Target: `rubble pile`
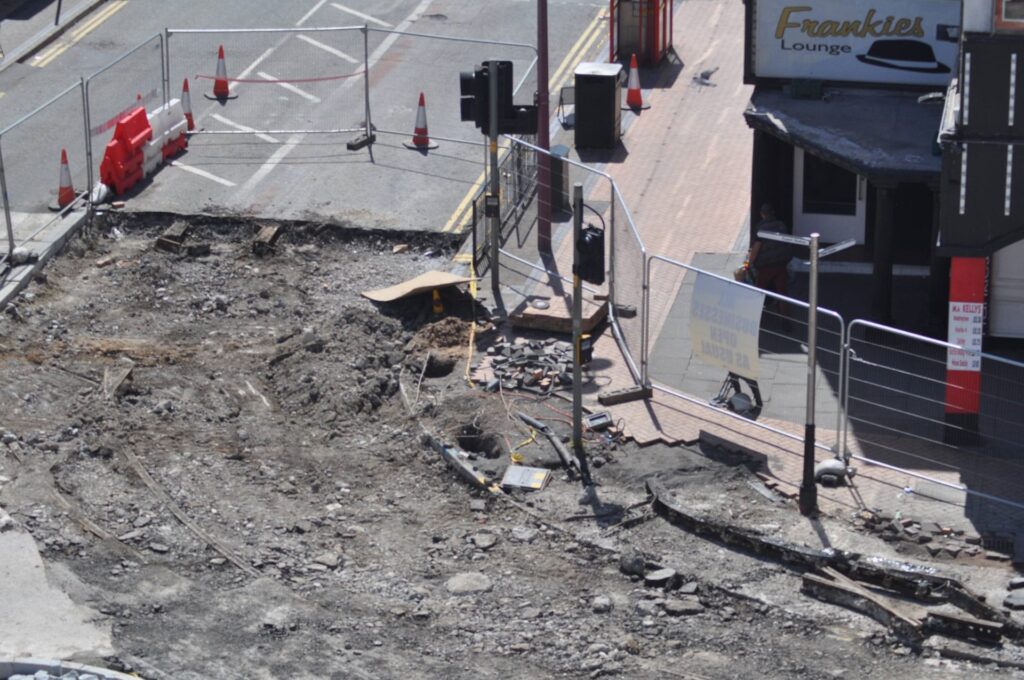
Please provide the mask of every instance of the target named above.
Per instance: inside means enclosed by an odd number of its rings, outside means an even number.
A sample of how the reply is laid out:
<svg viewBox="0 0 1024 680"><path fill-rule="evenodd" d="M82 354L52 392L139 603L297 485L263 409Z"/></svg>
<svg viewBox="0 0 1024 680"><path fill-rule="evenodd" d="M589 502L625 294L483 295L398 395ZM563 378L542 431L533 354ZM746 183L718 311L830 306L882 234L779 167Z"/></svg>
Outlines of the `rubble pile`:
<svg viewBox="0 0 1024 680"><path fill-rule="evenodd" d="M999 561L1008 561L1008 556L996 551L988 551L983 548L981 536L935 522L921 521L895 513L882 511L862 510L854 521L855 528L878 535L883 540L893 543L901 542L922 546L931 557L956 558L960 556L973 557L983 556L987 559Z"/></svg>
<svg viewBox="0 0 1024 680"><path fill-rule="evenodd" d="M495 344L487 348L486 354L474 368L472 380L489 391L496 391L500 388L505 389L532 388L547 392L559 387L572 385L573 349L570 342L549 338L542 340L531 340L520 338L510 341L500 336Z"/></svg>

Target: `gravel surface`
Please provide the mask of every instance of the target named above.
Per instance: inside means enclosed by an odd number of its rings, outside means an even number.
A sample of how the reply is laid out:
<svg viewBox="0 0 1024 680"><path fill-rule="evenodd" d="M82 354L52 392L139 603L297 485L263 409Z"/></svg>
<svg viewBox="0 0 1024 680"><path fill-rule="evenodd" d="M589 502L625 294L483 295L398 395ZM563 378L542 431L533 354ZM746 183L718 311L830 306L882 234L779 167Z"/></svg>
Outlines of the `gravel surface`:
<svg viewBox="0 0 1024 680"><path fill-rule="evenodd" d="M428 296L378 308L358 295L433 269L447 270L452 253L445 244L411 240L409 251L392 254L402 238L313 224L291 226L270 255L254 256L250 243L259 225L196 218L188 243L210 244L210 255L195 257L153 249L168 219L121 217L76 239L1 319L0 517L33 534L47 563L71 570L85 586L74 596L112 626L116 656L98 661L151 678L708 678L1019 677L1020 671L940 657L933 645L912 651L869 618L801 595L799 572L682 531L647 513L644 479L656 473L690 503L786 540L808 543L824 533L832 543L901 559L888 545L838 516L809 527L790 502L760 487L747 467L717 462L700 450L634 447L603 435L587 435L599 486L587 494L560 469L552 447L511 415L521 409L568 433L568 404L560 398L472 389L463 376L474 305L460 292L444 292L445 313L435 316ZM478 455L474 463L486 474L501 475L514 448L529 464L553 469L552 481L542 492L494 494L472 490L424 443L423 428ZM939 566L989 592L1013 576L1007 566L946 562ZM476 336L481 350L499 336L483 322ZM130 381L111 386L109 377L130 366Z"/></svg>

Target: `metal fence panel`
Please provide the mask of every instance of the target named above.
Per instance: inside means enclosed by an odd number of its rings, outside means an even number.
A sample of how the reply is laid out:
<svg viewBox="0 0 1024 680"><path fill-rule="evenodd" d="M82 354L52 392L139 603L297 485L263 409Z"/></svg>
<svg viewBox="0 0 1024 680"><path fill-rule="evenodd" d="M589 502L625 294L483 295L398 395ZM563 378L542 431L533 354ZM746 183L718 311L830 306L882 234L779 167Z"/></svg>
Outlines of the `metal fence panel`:
<svg viewBox="0 0 1024 680"><path fill-rule="evenodd" d="M364 128L366 119L366 84L367 34L362 26L291 29L167 29L171 95L177 97L186 78L190 81L193 109L199 133L254 133L269 134L331 132L352 132ZM224 69L230 92L229 98L219 100L213 95L221 48L224 53Z"/></svg>
<svg viewBox="0 0 1024 680"><path fill-rule="evenodd" d="M851 458L886 467L897 473L908 491L943 488L966 492L967 516L980 526L1013 533L1024 516L1024 485L1019 482L1024 474L1024 364L989 354L973 354L981 360L978 427L976 433L958 422L947 423L947 350L958 348L945 342L856 319L849 327L847 346L848 380L846 390L848 429L844 451Z"/></svg>
<svg viewBox="0 0 1024 680"><path fill-rule="evenodd" d="M87 116L91 141L93 178L99 182L99 169L107 143L111 140L118 120L126 113L139 106L144 106L149 112L166 103L164 38L162 34L156 34L122 55L105 67L87 78L85 83L88 106Z"/></svg>
<svg viewBox="0 0 1024 680"><path fill-rule="evenodd" d="M9 213L14 238L13 245L8 241L6 228L0 231L3 242L1 257L5 258L13 246L23 245L34 251L32 240L60 219L60 214L51 212L48 207L56 204L60 178L61 150L67 150L72 185L80 199L88 192L87 148L85 136L83 84L78 82L0 132L0 162L3 166L4 194L6 199L4 220Z"/></svg>
<svg viewBox="0 0 1024 680"><path fill-rule="evenodd" d="M753 397L753 388L757 388L764 405L748 421L797 440L802 438L807 409L807 303L737 282L725 271L711 271L655 255L648 259L650 344L649 375L653 385L694 402L714 407L712 403L726 384L727 371L710 363L694 350L690 323L694 300L694 286L698 275L711 276L729 288L749 288L765 295L765 303L761 313L757 342L758 364L757 374L748 376L756 381L741 380L737 383L747 397ZM843 320L836 312L818 307L815 408L819 447L838 450L842 418L842 372Z"/></svg>
<svg viewBox="0 0 1024 680"><path fill-rule="evenodd" d="M639 384L646 383L646 331L647 305L650 301L644 284L647 252L627 205L618 188L612 183L612 194L608 212L609 238L610 312L614 322L613 326L635 380Z"/></svg>

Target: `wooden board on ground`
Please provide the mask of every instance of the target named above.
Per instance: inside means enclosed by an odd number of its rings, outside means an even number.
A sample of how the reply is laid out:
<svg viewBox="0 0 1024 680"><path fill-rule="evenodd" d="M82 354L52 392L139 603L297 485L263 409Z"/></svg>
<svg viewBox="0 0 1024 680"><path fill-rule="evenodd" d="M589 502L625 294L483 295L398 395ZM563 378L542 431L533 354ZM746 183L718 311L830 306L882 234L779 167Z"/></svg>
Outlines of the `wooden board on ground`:
<svg viewBox="0 0 1024 680"><path fill-rule="evenodd" d="M469 283L472 278L439 271L432 270L404 282L385 288L362 292L361 295L375 302L393 302L414 295L427 292L436 289Z"/></svg>

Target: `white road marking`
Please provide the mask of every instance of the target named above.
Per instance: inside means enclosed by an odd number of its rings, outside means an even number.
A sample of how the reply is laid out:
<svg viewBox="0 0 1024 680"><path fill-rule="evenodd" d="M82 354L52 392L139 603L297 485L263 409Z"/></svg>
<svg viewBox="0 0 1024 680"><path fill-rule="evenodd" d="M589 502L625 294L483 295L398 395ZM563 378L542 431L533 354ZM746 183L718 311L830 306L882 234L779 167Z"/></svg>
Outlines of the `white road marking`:
<svg viewBox="0 0 1024 680"><path fill-rule="evenodd" d="M251 133L255 133L255 136L265 141L272 143L279 143L279 140L269 135L256 132L256 130L250 127L232 121L214 112L211 117L220 122L243 132Z"/></svg>
<svg viewBox="0 0 1024 680"><path fill-rule="evenodd" d="M235 183L196 167L190 166L176 160L172 160L170 163L171 167L176 167L196 175L213 181L228 187L233 187L237 185Z"/></svg>
<svg viewBox="0 0 1024 680"><path fill-rule="evenodd" d="M258 183L272 171L304 138L306 134L299 134L291 137L287 143L281 147L239 189L233 196L233 201L238 202L254 189ZM371 54L367 65L372 68L401 36L399 32L388 34ZM421 0L414 10L396 27L396 31L404 31L416 21L429 7L433 0ZM354 79L347 79L337 90L342 91L355 85L358 81Z"/></svg>
<svg viewBox="0 0 1024 680"><path fill-rule="evenodd" d="M245 79L260 63L271 55L275 48L269 48L236 77L238 80Z"/></svg>
<svg viewBox="0 0 1024 680"><path fill-rule="evenodd" d="M387 28L391 28L390 24L371 16L358 11L335 2L332 2L331 5L338 10L349 13L364 20L378 24Z"/></svg>
<svg viewBox="0 0 1024 680"><path fill-rule="evenodd" d="M296 23L296 27L300 27L328 1L326 0L321 0L311 9Z"/></svg>
<svg viewBox="0 0 1024 680"><path fill-rule="evenodd" d="M276 78L260 70L257 75L265 80L271 81L285 89L304 98L313 103L319 103L321 102L320 98L301 89L289 83L277 80Z"/></svg>
<svg viewBox="0 0 1024 680"><path fill-rule="evenodd" d="M290 137L288 142L275 151L271 156L242 186L237 193L243 195L249 192L279 164L304 138L306 134L295 134Z"/></svg>
<svg viewBox="0 0 1024 680"><path fill-rule="evenodd" d="M348 62L354 64L360 63L358 60L343 52L342 51L313 39L303 34L298 34L297 38L309 44L319 48Z"/></svg>

